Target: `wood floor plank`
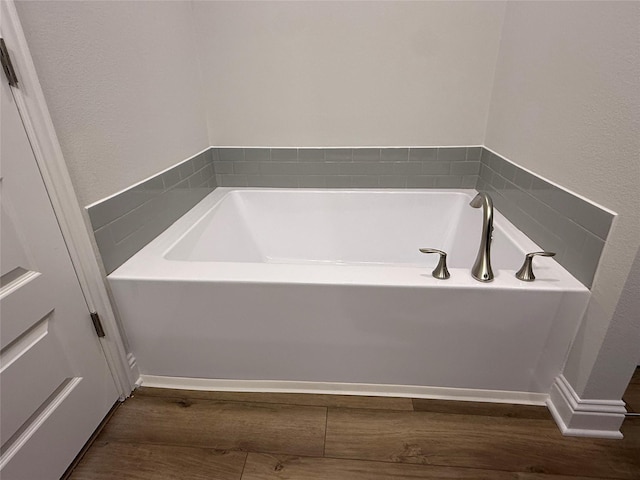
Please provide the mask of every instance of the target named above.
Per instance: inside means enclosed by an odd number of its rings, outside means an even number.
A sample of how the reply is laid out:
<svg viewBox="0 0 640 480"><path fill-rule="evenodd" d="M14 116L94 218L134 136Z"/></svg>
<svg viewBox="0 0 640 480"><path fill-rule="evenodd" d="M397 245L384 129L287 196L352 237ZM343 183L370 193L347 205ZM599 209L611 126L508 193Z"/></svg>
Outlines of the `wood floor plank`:
<svg viewBox="0 0 640 480"><path fill-rule="evenodd" d="M326 420L326 407L250 403L220 402L192 399L153 397L135 397L128 400L118 410L101 434L99 440L203 447L225 450L237 450L312 456L322 455Z"/></svg>
<svg viewBox="0 0 640 480"><path fill-rule="evenodd" d="M629 427L625 440L603 440L563 437L552 420L525 419L418 412L391 412L350 409L329 409L325 450L325 456L330 457L446 466L467 467L495 470L577 476L597 476L607 478L637 478L640 471L640 438L637 428Z"/></svg>
<svg viewBox="0 0 640 480"><path fill-rule="evenodd" d="M542 419L550 419L552 418L547 408L543 406L522 405L481 402L457 401L422 399L413 399L414 411L469 415L480 415L498 417Z"/></svg>
<svg viewBox="0 0 640 480"><path fill-rule="evenodd" d="M298 394L282 393L232 392L166 389L148 387L140 387L133 394L139 396L172 396L184 398L225 401L253 402L332 407L347 408L376 409L411 411L413 407L411 398L343 395Z"/></svg>
<svg viewBox="0 0 640 480"><path fill-rule="evenodd" d="M93 445L72 473L69 480L110 480L117 479L140 480L175 480L179 479L192 480L240 480L247 453L199 448L97 441Z"/></svg>
<svg viewBox="0 0 640 480"><path fill-rule="evenodd" d="M265 454L249 453L242 478L242 480L398 480L432 479L445 480L599 480L592 477L573 477L527 473L515 473L492 470L484 470L469 468L431 466L342 459L301 457L291 456L277 456Z"/></svg>

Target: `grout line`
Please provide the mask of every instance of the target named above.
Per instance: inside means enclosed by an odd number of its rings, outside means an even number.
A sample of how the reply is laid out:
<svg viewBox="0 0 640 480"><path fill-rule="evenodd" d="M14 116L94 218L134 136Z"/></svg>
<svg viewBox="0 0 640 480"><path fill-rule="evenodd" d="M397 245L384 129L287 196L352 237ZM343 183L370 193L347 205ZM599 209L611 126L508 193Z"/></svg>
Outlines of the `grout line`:
<svg viewBox="0 0 640 480"><path fill-rule="evenodd" d="M187 398L193 400L198 400L215 402L234 403L256 403L264 405L296 406L303 407L328 408L355 409L369 411L381 411L381 410L393 412L410 412L414 411L412 405L412 409L401 409L374 407L365 407L359 406L355 407L332 405L313 404L284 402L268 402L257 400L220 399L210 398L204 398L196 396L184 395L156 395L142 394L138 393L137 398L148 398L177 399ZM409 397L377 397L380 398L390 398L405 399ZM320 395L335 396L330 394L308 394L309 395ZM255 392L231 392L234 393L257 393ZM291 395L286 393L282 393L282 395ZM158 388L156 387L145 387L148 388ZM299 395L297 394L290 394L293 395ZM306 394L299 394L302 395L308 395Z"/></svg>
<svg viewBox="0 0 640 480"><path fill-rule="evenodd" d="M323 451L322 455L323 457L325 456L326 446L327 433L328 425L328 417L329 407L326 407L325 422L325 427L323 445Z"/></svg>
<svg viewBox="0 0 640 480"><path fill-rule="evenodd" d="M303 454L292 452L269 450L253 450L240 446L236 446L223 448L197 444L168 442L159 442L140 440L142 441L136 441L118 438L109 438L108 443L114 443L130 445L144 445L170 447L176 447L188 449L196 449L207 450L221 453L228 452L264 454L274 456L283 456L304 457L318 459L323 458L321 454L315 455ZM386 462L390 464L395 462Z"/></svg>
<svg viewBox="0 0 640 480"><path fill-rule="evenodd" d="M211 447L213 446L194 444L152 441L144 440L130 440L122 438L109 438L106 442L110 444L129 445L139 445L165 447L174 447L186 449L205 450L222 454L230 452L239 453L252 453L278 455L294 455L290 453L275 453L268 451L247 450L240 446L231 448ZM322 458L319 456L308 456L311 458Z"/></svg>
<svg viewBox="0 0 640 480"><path fill-rule="evenodd" d="M245 457L243 465L242 470L239 477L238 476L238 480L242 480L242 476L243 477L247 462L248 456L250 452L245 452Z"/></svg>

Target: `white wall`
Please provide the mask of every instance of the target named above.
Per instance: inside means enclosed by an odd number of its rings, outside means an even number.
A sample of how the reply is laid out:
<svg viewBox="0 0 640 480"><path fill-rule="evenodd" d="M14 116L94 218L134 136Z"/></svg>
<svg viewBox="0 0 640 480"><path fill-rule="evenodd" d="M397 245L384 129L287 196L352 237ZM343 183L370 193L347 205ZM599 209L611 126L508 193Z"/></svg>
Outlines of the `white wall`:
<svg viewBox="0 0 640 480"><path fill-rule="evenodd" d="M476 145L483 141L505 2L233 2L194 2L205 85L210 140L216 145L275 146L321 146Z"/></svg>
<svg viewBox="0 0 640 480"><path fill-rule="evenodd" d="M189 2L18 1L16 5L71 176L81 204L85 205L109 195L182 160L208 146L200 73L197 61L191 7Z"/></svg>
<svg viewBox="0 0 640 480"><path fill-rule="evenodd" d="M589 398L614 398L618 389L620 396L637 355L638 331L630 322L640 322L640 313L635 317L613 318L614 311L640 242L640 18L640 2L509 2L503 28L486 136L486 146L514 161L619 213L605 248L593 288L593 298L584 323L572 348L565 374L578 393ZM599 368L606 367L595 379L593 365L599 357Z"/></svg>

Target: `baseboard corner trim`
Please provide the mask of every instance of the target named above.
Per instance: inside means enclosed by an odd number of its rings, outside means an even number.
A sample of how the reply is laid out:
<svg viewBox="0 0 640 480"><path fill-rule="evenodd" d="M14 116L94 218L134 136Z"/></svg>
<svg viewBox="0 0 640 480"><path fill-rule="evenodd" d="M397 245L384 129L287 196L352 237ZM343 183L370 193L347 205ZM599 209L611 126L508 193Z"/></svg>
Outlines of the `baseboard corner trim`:
<svg viewBox="0 0 640 480"><path fill-rule="evenodd" d="M547 402L547 406L560 430L563 435L568 436L619 439L623 438L620 427L625 417L626 409L622 400L582 399L562 374L555 379Z"/></svg>

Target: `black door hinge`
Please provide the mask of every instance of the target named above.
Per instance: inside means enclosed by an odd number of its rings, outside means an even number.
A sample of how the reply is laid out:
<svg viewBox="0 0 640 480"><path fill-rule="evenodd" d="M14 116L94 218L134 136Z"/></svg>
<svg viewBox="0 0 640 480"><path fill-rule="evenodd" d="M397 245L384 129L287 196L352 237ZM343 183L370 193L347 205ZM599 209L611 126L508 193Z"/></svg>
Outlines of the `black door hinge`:
<svg viewBox="0 0 640 480"><path fill-rule="evenodd" d="M17 87L18 81L17 77L10 58L4 39L0 38L0 60L3 69L8 80L9 86Z"/></svg>
<svg viewBox="0 0 640 480"><path fill-rule="evenodd" d="M101 337L105 337L105 333L99 316L97 312L91 312L90 315L95 329L98 337L103 338Z"/></svg>

